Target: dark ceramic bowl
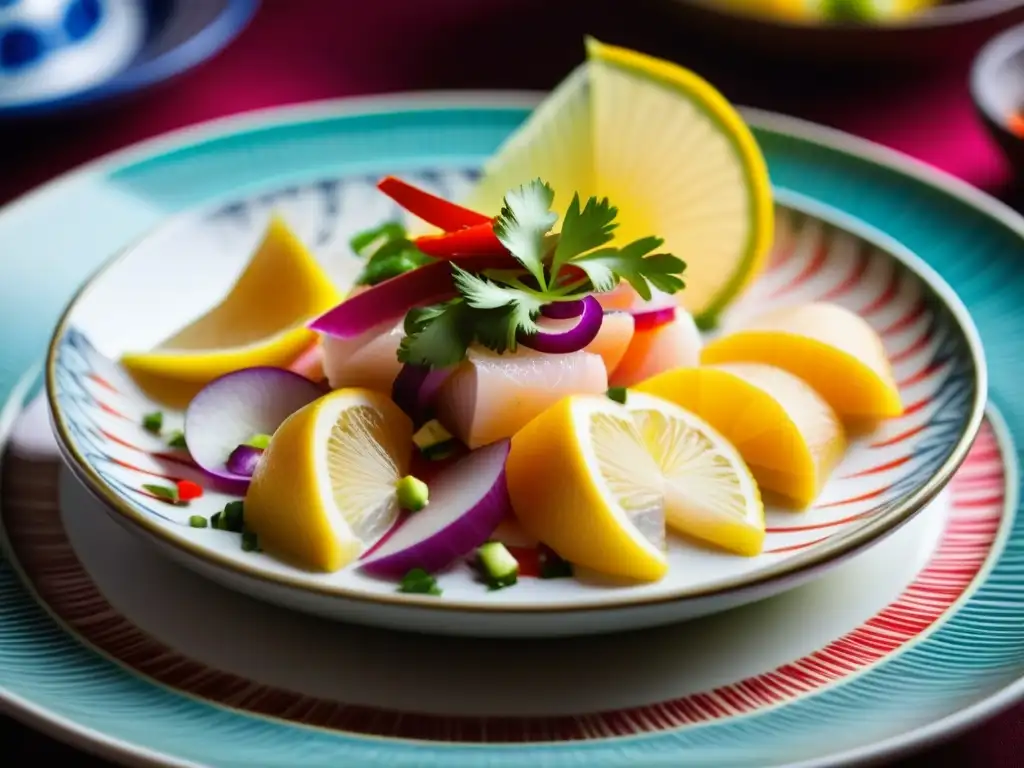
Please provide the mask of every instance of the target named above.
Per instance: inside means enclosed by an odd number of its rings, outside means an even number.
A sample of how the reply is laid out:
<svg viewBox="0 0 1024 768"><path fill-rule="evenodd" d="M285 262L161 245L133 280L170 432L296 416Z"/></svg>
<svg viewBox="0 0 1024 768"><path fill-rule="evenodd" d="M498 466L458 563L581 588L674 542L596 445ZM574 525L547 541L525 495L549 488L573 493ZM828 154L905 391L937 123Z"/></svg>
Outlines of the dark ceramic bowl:
<svg viewBox="0 0 1024 768"><path fill-rule="evenodd" d="M690 24L699 24L716 34L747 46L784 56L846 61L859 64L900 60L940 59L954 50L980 44L1000 30L1024 20L1024 0L964 0L941 5L901 21L884 24L805 24L735 13L723 8L717 0L661 0L676 7Z"/></svg>
<svg viewBox="0 0 1024 768"><path fill-rule="evenodd" d="M1024 139L1013 132L1009 126L1011 115L1024 111L1024 24L1003 32L984 46L975 59L970 76L970 87L974 103L983 121L1019 175L1024 170Z"/></svg>

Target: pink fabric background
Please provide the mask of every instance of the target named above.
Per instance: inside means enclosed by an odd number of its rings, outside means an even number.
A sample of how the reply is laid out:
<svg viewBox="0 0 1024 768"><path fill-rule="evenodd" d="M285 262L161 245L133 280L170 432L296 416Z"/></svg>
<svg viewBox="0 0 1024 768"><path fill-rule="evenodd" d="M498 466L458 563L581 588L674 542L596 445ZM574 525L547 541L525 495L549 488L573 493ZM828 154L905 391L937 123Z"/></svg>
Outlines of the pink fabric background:
<svg viewBox="0 0 1024 768"><path fill-rule="evenodd" d="M771 63L744 50L707 40L664 13L658 0L383 0L348 4L336 0L266 0L252 24L230 48L197 70L146 93L92 111L35 122L0 125L0 146L4 147L0 184L0 204L87 160L145 138L195 122L262 107L343 96L424 89L471 88L548 89L581 59L583 33L679 60L710 78L735 102L793 114L847 130L907 152L997 194L1009 193L1010 172L973 112L966 84L972 50L950 51L940 64L924 69L890 66L869 71L862 67L831 69L818 62ZM899 763L903 768L924 768L938 765L1016 768L1024 764L1024 709L1018 708L942 747ZM0 740L17 765L32 765L45 756L84 765L100 765L6 720L0 720Z"/></svg>

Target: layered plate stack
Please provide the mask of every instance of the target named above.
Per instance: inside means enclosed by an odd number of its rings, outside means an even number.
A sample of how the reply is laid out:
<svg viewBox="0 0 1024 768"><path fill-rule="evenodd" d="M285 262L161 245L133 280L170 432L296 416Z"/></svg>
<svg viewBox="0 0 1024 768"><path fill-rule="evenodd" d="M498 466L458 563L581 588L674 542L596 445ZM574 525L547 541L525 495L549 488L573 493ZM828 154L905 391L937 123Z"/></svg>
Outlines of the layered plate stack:
<svg viewBox="0 0 1024 768"><path fill-rule="evenodd" d="M530 114L535 98L497 94L378 99L280 111L200 129L122 153L76 172L0 213L0 237L13 256L3 261L7 338L0 378L7 401L2 420L6 445L0 508L6 547L0 574L0 697L13 713L60 737L133 765L295 766L501 765L839 765L932 741L993 712L1023 691L1024 529L1018 522L1017 434L1024 434L1024 418L1013 396L1024 369L1017 347L1024 223L997 203L911 162L848 137L773 115L745 113L773 177L776 239L766 270L724 316L723 327L754 311L816 301L833 302L858 314L876 331L892 364L904 413L850 442L850 449L810 508L797 514L768 504L764 550L752 558L672 542L667 577L648 585L596 579L539 579L523 567L516 588L486 591L464 570L437 577L444 594L408 594L352 568L317 574L241 546L228 532L188 524L205 506L167 504L143 486L202 477L155 442L142 417L162 406L142 396L117 361L124 352L156 342L214 304L230 287L276 212L340 281L351 234L388 216L374 185L389 173L453 199L471 187L484 160ZM37 367L50 337L44 397Z"/></svg>

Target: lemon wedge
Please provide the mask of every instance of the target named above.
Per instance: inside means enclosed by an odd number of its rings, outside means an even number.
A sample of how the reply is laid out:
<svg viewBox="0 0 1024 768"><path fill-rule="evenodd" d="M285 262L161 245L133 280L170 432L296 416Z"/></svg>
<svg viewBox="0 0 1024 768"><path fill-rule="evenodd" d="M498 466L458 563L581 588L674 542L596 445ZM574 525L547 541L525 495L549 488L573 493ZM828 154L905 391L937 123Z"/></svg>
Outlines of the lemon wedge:
<svg viewBox="0 0 1024 768"><path fill-rule="evenodd" d="M273 216L260 245L228 294L218 305L149 351L126 353L120 361L139 385L157 399L176 405L186 403L203 385L220 376L243 368L263 365L285 367L307 350L316 339L316 334L305 327L306 321L338 304L341 297L314 257L280 217Z"/></svg>
<svg viewBox="0 0 1024 768"><path fill-rule="evenodd" d="M570 74L499 149L485 166L483 176L464 202L482 212L498 212L504 192L540 176L556 190L555 210L563 215L576 190L583 200L592 195L607 197L619 210L616 242L623 243L654 234L664 239L664 249L687 261L686 290L679 293L679 301L703 325L713 324L718 314L742 292L765 267L773 236L774 211L766 162L750 130L729 102L701 77L673 63L587 39L588 62Z"/></svg>
<svg viewBox="0 0 1024 768"><path fill-rule="evenodd" d="M813 303L775 309L756 318L741 329L710 342L702 349L701 360L705 363L761 363L783 369L804 380L823 397L840 416L848 421L871 421L899 416L903 413L900 393L880 337L863 318L841 306L827 303Z"/></svg>
<svg viewBox="0 0 1024 768"><path fill-rule="evenodd" d="M637 386L637 391L666 399L699 416L736 447L763 491L770 491L796 507L806 507L815 499L846 448L845 432L835 412L807 383L787 372L767 365L749 364L732 364L673 370L653 377Z"/></svg>
<svg viewBox="0 0 1024 768"><path fill-rule="evenodd" d="M602 395L567 397L548 408L514 435L506 465L506 476L511 502L517 518L527 534L551 547L564 559L597 572L644 581L658 581L667 571L662 473L649 452L628 410Z"/></svg>
<svg viewBox="0 0 1024 768"><path fill-rule="evenodd" d="M413 427L410 419L387 397L369 390L352 388L336 390L293 414L276 430L255 471L244 501L245 525L255 531L264 550L314 571L335 571L350 563L392 527L399 515L398 487L407 474L412 454Z"/></svg>
<svg viewBox="0 0 1024 768"><path fill-rule="evenodd" d="M765 536L764 508L756 482L738 451L718 432L697 416L661 398L634 392L628 394L626 406L632 415L647 448L660 468L665 480L664 503L667 526L678 533L704 541L740 555L752 556L761 553Z"/></svg>

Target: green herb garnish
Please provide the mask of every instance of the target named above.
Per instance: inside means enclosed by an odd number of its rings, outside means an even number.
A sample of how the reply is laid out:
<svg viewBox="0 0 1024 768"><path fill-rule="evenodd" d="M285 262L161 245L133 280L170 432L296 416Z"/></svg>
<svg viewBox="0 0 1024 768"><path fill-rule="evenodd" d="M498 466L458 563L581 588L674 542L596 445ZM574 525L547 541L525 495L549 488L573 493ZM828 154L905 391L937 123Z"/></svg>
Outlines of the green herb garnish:
<svg viewBox="0 0 1024 768"><path fill-rule="evenodd" d="M204 517L200 515L192 515L189 519L189 525L194 528L207 528L210 522Z"/></svg>
<svg viewBox="0 0 1024 768"><path fill-rule="evenodd" d="M177 505L184 505L188 502L182 502L179 497L178 491L175 486L166 486L154 484L143 484L142 488L154 496L169 503Z"/></svg>
<svg viewBox="0 0 1024 768"><path fill-rule="evenodd" d="M627 388L623 387L612 387L607 390L606 394L609 399L624 405L627 401Z"/></svg>
<svg viewBox="0 0 1024 768"><path fill-rule="evenodd" d="M429 501L429 488L424 482L413 476L409 475L402 478L396 483L396 495L400 507L411 512L418 512L425 508Z"/></svg>
<svg viewBox="0 0 1024 768"><path fill-rule="evenodd" d="M242 532L241 539L241 547L243 551L249 552L258 551L258 537L254 532L247 530Z"/></svg>
<svg viewBox="0 0 1024 768"><path fill-rule="evenodd" d="M219 521L221 529L239 533L243 532L244 518L244 506L242 501L231 501L226 504L220 515Z"/></svg>
<svg viewBox="0 0 1024 768"><path fill-rule="evenodd" d="M404 227L396 222L388 222L355 235L349 243L356 254L367 259L366 265L356 281L356 285L366 285L371 286L433 261L430 257L422 253L408 237Z"/></svg>
<svg viewBox="0 0 1024 768"><path fill-rule="evenodd" d="M555 195L550 186L538 179L508 193L494 225L495 235L520 265L520 269L485 271L479 274L451 265L458 296L444 303L412 310L405 316L404 336L398 354L400 362L442 368L463 360L469 346L475 342L499 354L516 350L518 337L539 331L536 321L544 304L577 300L593 292L606 292L615 288L621 279L627 281L645 301L652 298L652 289L671 294L684 287L681 275L686 265L679 259L666 253L654 253L664 242L656 237L643 238L619 248L605 247L612 239L617 211L606 199L590 198L582 208L577 193L566 212L560 234L551 234L558 217L550 208Z"/></svg>
<svg viewBox="0 0 1024 768"><path fill-rule="evenodd" d="M184 432L177 430L172 432L167 442L168 446L177 449L187 449Z"/></svg>
<svg viewBox="0 0 1024 768"><path fill-rule="evenodd" d="M147 431L154 434L158 434L161 432L163 424L163 413L160 411L156 411L143 416L142 423L143 428Z"/></svg>
<svg viewBox="0 0 1024 768"><path fill-rule="evenodd" d="M269 446L271 439L271 435L263 434L254 434L243 444L257 449L264 450Z"/></svg>
<svg viewBox="0 0 1024 768"><path fill-rule="evenodd" d="M421 568L414 568L407 573L401 580L398 590L400 592L416 594L427 594L437 596L441 595L442 591L438 586L434 577Z"/></svg>
<svg viewBox="0 0 1024 768"><path fill-rule="evenodd" d="M551 550L544 547L540 553L540 578L545 579L568 578L573 576L574 572L572 564L559 556Z"/></svg>

